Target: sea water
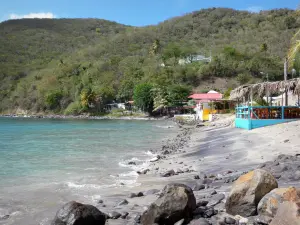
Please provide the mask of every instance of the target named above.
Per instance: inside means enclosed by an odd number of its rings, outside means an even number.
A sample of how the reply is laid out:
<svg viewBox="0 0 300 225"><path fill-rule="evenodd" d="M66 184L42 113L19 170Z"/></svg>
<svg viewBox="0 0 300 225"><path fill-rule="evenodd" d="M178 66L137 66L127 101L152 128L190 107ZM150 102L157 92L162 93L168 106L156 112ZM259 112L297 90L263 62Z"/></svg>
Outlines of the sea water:
<svg viewBox="0 0 300 225"><path fill-rule="evenodd" d="M137 181L137 170L147 167L150 159L154 157L150 150L159 147L163 139L169 137L176 132L171 123L164 121L137 121L115 120L75 120L12 118L0 118L0 224L47 224L53 218L58 207L69 201L74 200L92 204L97 202L103 195L113 192L115 188L122 186L128 188L140 185ZM10 215L9 219L1 220L3 215ZM137 165L128 165L129 161L133 162Z"/></svg>

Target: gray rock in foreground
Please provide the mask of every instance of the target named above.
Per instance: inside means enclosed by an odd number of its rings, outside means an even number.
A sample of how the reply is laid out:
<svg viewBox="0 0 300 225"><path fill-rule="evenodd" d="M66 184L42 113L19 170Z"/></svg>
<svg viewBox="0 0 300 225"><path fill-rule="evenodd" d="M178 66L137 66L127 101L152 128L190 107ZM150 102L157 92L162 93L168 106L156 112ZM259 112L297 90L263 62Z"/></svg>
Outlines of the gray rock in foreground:
<svg viewBox="0 0 300 225"><path fill-rule="evenodd" d="M106 215L100 211L95 207L91 205L86 205L73 201L71 201L63 206L57 213L55 218L52 222L51 225L104 225L106 221Z"/></svg>
<svg viewBox="0 0 300 225"><path fill-rule="evenodd" d="M192 216L192 214L196 207L196 200L192 190L187 186L183 184L170 184L163 189L161 194L159 198L153 203L149 207L142 215L141 220L142 225L151 225L156 223L159 224L172 225L181 220L181 219L185 219L187 222Z"/></svg>

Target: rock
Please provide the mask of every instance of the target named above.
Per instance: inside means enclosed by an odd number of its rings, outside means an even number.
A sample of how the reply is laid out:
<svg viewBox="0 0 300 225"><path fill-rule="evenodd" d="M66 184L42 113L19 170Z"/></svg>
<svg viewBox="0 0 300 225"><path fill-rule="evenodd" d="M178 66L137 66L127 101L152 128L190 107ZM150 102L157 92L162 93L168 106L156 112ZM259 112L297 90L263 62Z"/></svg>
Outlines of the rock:
<svg viewBox="0 0 300 225"><path fill-rule="evenodd" d="M227 224L236 224L236 220L230 217L225 217L224 222Z"/></svg>
<svg viewBox="0 0 300 225"><path fill-rule="evenodd" d="M240 215L248 217L248 216L252 216L256 214L256 208L260 200L268 193L279 186L276 180L270 173L265 171L261 169L258 169L241 176L234 184L228 197L225 205L227 213L234 215Z"/></svg>
<svg viewBox="0 0 300 225"><path fill-rule="evenodd" d="M122 215L119 213L115 211L111 212L108 214L108 215L110 219L117 219L121 217Z"/></svg>
<svg viewBox="0 0 300 225"><path fill-rule="evenodd" d="M11 216L9 215L5 215L1 217L0 216L0 220L6 220Z"/></svg>
<svg viewBox="0 0 300 225"><path fill-rule="evenodd" d="M282 142L287 143L291 140L287 139Z"/></svg>
<svg viewBox="0 0 300 225"><path fill-rule="evenodd" d="M143 192L138 192L137 195L137 197L141 197L144 196Z"/></svg>
<svg viewBox="0 0 300 225"><path fill-rule="evenodd" d="M151 189L143 193L145 196L149 195L153 195L160 192L160 190L156 189Z"/></svg>
<svg viewBox="0 0 300 225"><path fill-rule="evenodd" d="M182 172L186 173L190 171L188 168L186 168L182 170L184 171Z"/></svg>
<svg viewBox="0 0 300 225"><path fill-rule="evenodd" d="M276 215L279 205L280 204L285 201L290 201L295 202L300 200L300 190L298 190L294 187L290 187L288 188L278 188L273 190L269 193L264 196L259 203L258 206L257 210L259 215L263 215L265 216L272 217L272 218Z"/></svg>
<svg viewBox="0 0 300 225"><path fill-rule="evenodd" d="M220 203L225 197L225 195L223 194L215 194L209 201L207 205L207 207L211 207L216 205Z"/></svg>
<svg viewBox="0 0 300 225"><path fill-rule="evenodd" d="M128 198L133 198L137 197L137 194L133 193L130 193L128 196Z"/></svg>
<svg viewBox="0 0 300 225"><path fill-rule="evenodd" d="M194 179L198 179L196 180L200 179L199 175L195 175L194 178Z"/></svg>
<svg viewBox="0 0 300 225"><path fill-rule="evenodd" d="M141 171L140 170L139 174L146 174L151 170L149 169L145 169Z"/></svg>
<svg viewBox="0 0 300 225"><path fill-rule="evenodd" d="M98 200L98 204L102 204L103 202L103 200Z"/></svg>
<svg viewBox="0 0 300 225"><path fill-rule="evenodd" d="M182 225L184 223L184 219L182 219L180 220L173 225Z"/></svg>
<svg viewBox="0 0 300 225"><path fill-rule="evenodd" d="M300 214L299 216L300 208L300 202L294 202L288 201L280 204L276 214L270 225L300 225Z"/></svg>
<svg viewBox="0 0 300 225"><path fill-rule="evenodd" d="M139 214L134 217L134 221L137 223L140 223L141 221L141 215Z"/></svg>
<svg viewBox="0 0 300 225"><path fill-rule="evenodd" d="M95 207L91 205L86 205L73 201L71 201L63 206L61 209L59 209L56 215L54 220L52 221L51 225L104 225L106 221L106 215L100 211Z"/></svg>
<svg viewBox="0 0 300 225"><path fill-rule="evenodd" d="M210 225L210 224L207 220L203 218L199 218L199 219L191 221L189 224L190 225Z"/></svg>
<svg viewBox="0 0 300 225"><path fill-rule="evenodd" d="M123 200L117 204L119 205L117 206L127 205L129 202L125 199Z"/></svg>
<svg viewBox="0 0 300 225"><path fill-rule="evenodd" d="M206 206L208 203L209 202L205 200L201 200L197 202L196 205L197 208L202 206Z"/></svg>
<svg viewBox="0 0 300 225"><path fill-rule="evenodd" d="M163 177L169 177L175 175L175 171L174 170L170 170L166 172L161 175Z"/></svg>
<svg viewBox="0 0 300 225"><path fill-rule="evenodd" d="M121 215L122 220L123 219L126 219L129 214L128 212L123 212Z"/></svg>
<svg viewBox="0 0 300 225"><path fill-rule="evenodd" d="M136 162L131 161L127 163L129 164L127 165L136 165Z"/></svg>
<svg viewBox="0 0 300 225"><path fill-rule="evenodd" d="M205 189L205 185L198 182L192 185L191 186L192 190L195 191L199 191Z"/></svg>
<svg viewBox="0 0 300 225"><path fill-rule="evenodd" d="M188 219L191 218L192 214L196 207L196 200L192 190L184 184L169 184L163 189L161 194L159 198L153 203L149 207L142 215L141 220L142 225L151 225L155 223L162 224L173 224L177 222L182 219L190 220Z"/></svg>
<svg viewBox="0 0 300 225"><path fill-rule="evenodd" d="M151 159L150 158L150 162L155 162L159 160L160 158L161 157L157 156L155 157Z"/></svg>
<svg viewBox="0 0 300 225"><path fill-rule="evenodd" d="M239 215L237 215L234 217L237 222L238 220L238 224L241 225L247 225L249 220L248 219L243 217Z"/></svg>
<svg viewBox="0 0 300 225"><path fill-rule="evenodd" d="M184 173L179 167L178 170L177 168L175 172L178 174Z"/></svg>
<svg viewBox="0 0 300 225"><path fill-rule="evenodd" d="M217 214L218 213L215 209L214 211L214 208L208 208L204 213L204 217L207 218L209 218Z"/></svg>

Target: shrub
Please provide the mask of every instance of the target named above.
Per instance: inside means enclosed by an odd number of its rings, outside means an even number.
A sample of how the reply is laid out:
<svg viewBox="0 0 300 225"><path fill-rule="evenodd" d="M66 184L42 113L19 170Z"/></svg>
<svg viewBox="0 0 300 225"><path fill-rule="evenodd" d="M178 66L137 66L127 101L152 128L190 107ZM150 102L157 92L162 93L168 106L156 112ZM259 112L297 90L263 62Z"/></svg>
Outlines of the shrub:
<svg viewBox="0 0 300 225"><path fill-rule="evenodd" d="M77 115L81 113L82 111L83 110L81 105L80 102L74 102L70 103L66 109L65 108L64 114L67 115Z"/></svg>

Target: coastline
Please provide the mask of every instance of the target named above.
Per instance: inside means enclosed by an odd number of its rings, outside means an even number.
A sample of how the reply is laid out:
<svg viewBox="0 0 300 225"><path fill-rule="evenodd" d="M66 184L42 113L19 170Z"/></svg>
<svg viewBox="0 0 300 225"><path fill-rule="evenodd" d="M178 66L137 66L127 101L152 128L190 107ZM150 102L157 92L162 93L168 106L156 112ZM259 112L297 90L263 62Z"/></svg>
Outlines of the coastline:
<svg viewBox="0 0 300 225"><path fill-rule="evenodd" d="M6 118L23 118L42 119L77 119L96 120L144 120L142 121L150 120L154 120L152 121L159 120L164 120L169 119L166 117L149 117L125 116L116 117L112 116L100 116L80 115L76 116L68 115L60 115L56 114L50 115L29 115L9 114L0 114L0 119L1 117Z"/></svg>
<svg viewBox="0 0 300 225"><path fill-rule="evenodd" d="M267 161L271 162L282 154L293 155L297 154L300 146L299 137L296 132L300 129L300 121L263 128L250 131L242 130L231 127L232 123L231 119L226 118L213 122L208 126L188 128L178 128L175 137L170 137L163 141L161 145L154 149L149 149L151 157L146 167L135 170L136 181L137 185L129 186L125 184L121 184L117 187L111 189L109 193L99 191L99 196L92 203L84 200L82 196L73 200L96 206L99 210L109 215L113 212L124 213L130 214L126 219L109 219L106 224L135 224L134 219L141 214L153 202L158 198L160 192L165 185L172 183L182 183L187 185L192 188L197 201L199 201L210 192L218 192L226 197L214 207L221 212L224 211L224 203L227 196L234 181L241 175L249 171L262 166ZM57 202L52 207L53 214L40 224L46 225L50 224L55 215L54 211L58 210L61 206L68 201L64 202ZM205 190L197 190L197 185L204 175L210 183L205 184ZM285 187L298 184L291 180L279 179L280 186ZM136 165L130 165L128 160L127 165L133 168ZM125 201L125 205L120 203Z"/></svg>

